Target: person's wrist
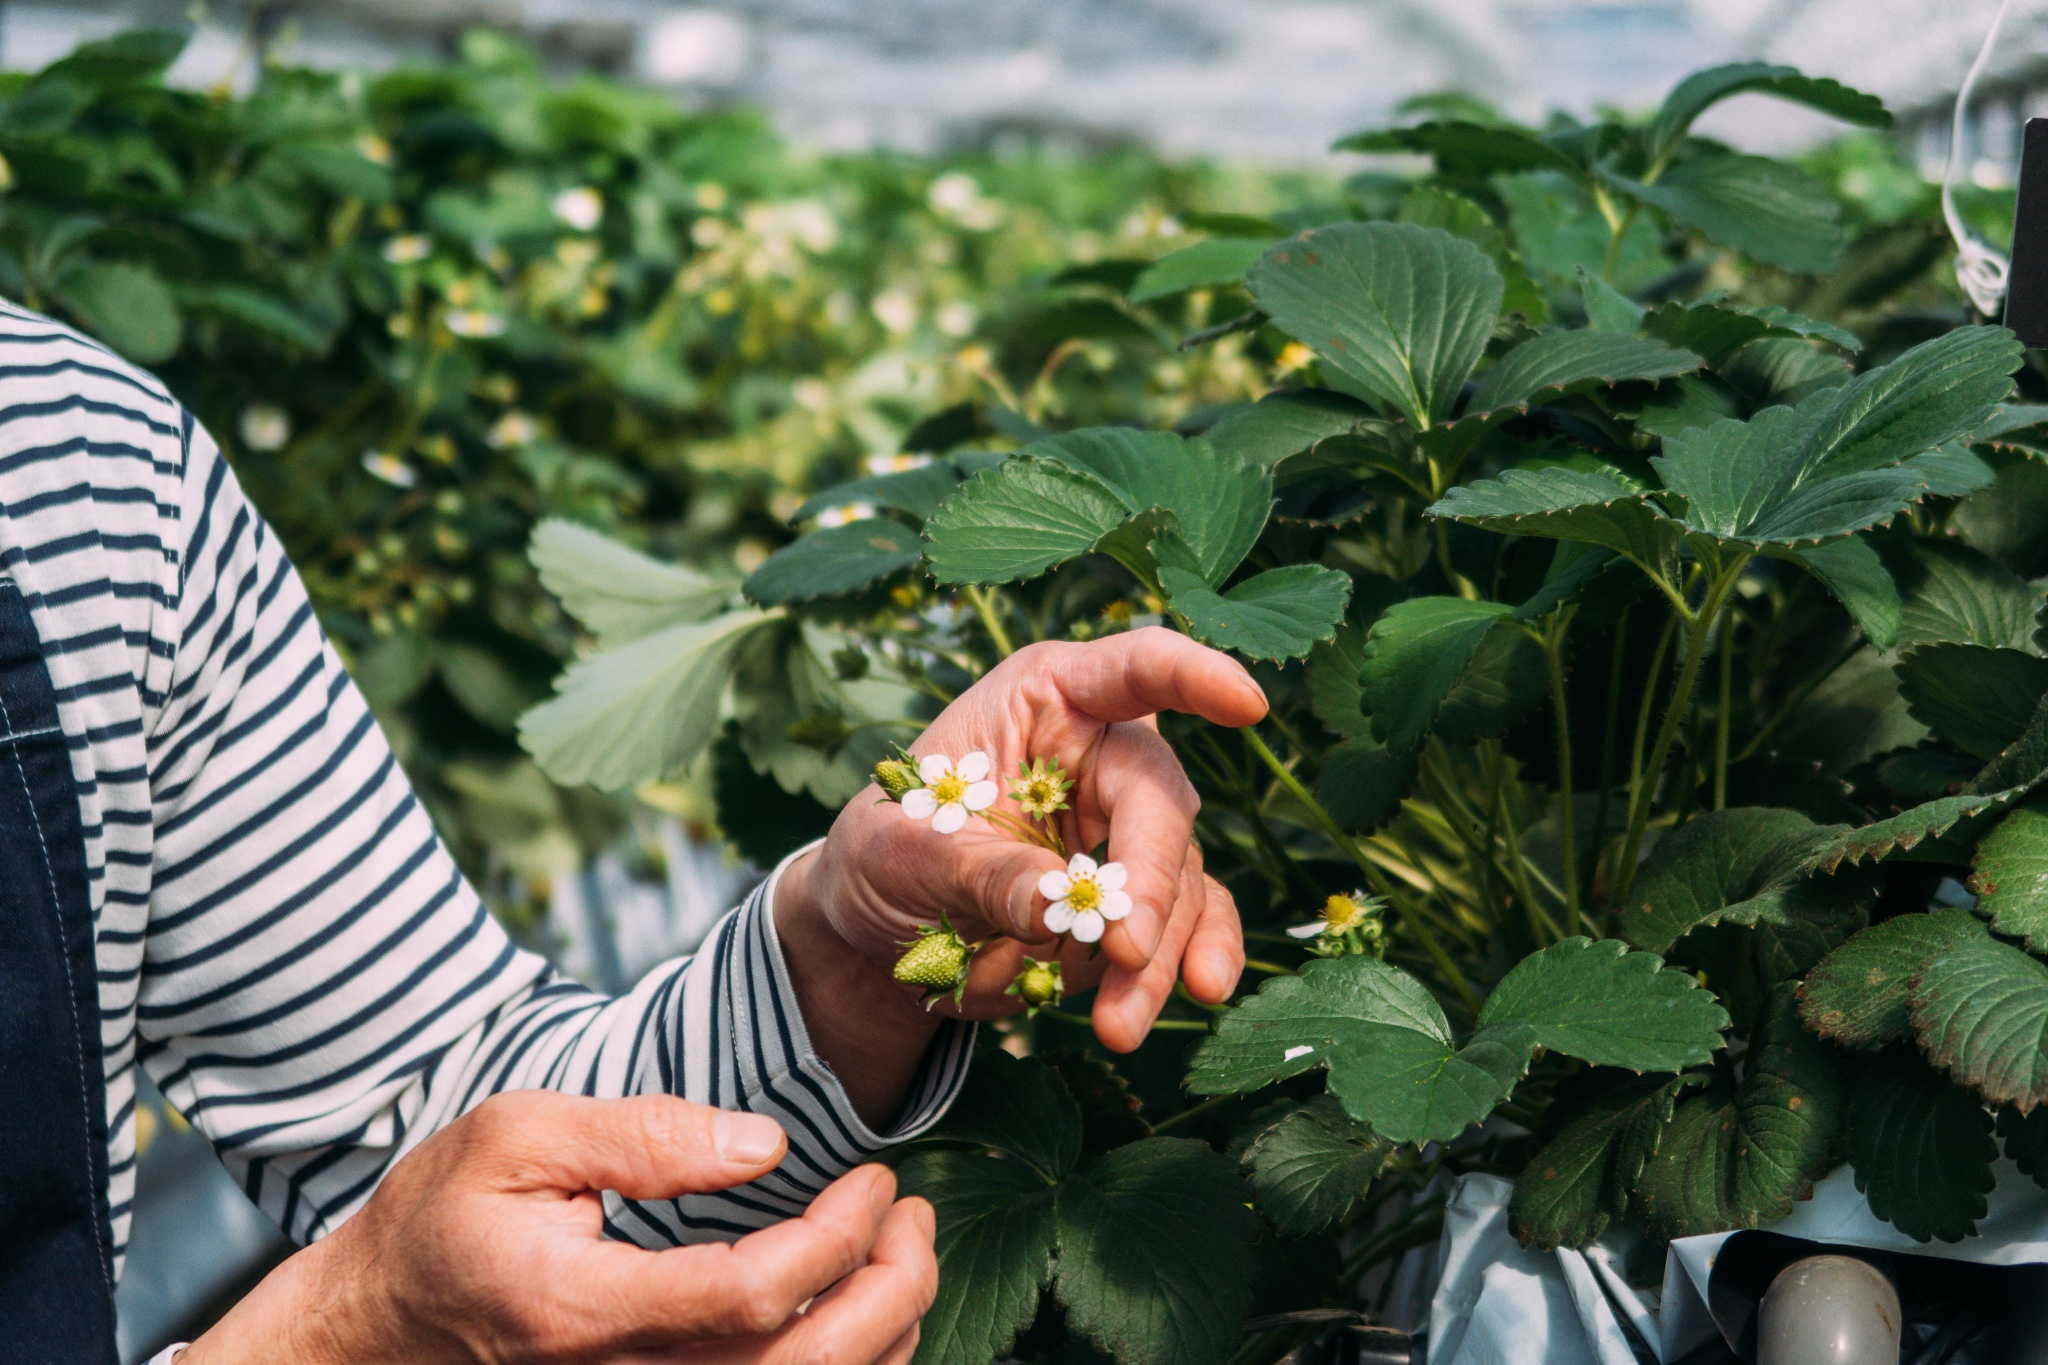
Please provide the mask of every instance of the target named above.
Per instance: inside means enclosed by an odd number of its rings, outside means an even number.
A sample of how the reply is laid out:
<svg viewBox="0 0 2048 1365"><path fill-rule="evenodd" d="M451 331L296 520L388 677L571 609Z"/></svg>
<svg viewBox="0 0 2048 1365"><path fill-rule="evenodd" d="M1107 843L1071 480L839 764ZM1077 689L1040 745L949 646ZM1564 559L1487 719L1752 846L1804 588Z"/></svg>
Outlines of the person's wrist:
<svg viewBox="0 0 2048 1365"><path fill-rule="evenodd" d="M827 909L829 848L822 843L783 867L775 888L771 912L787 965L800 994L807 999L828 999L839 1003L848 1014L858 1014L878 1033L895 1036L906 1034L929 1036L942 1020L921 1006L918 990L895 981L887 965L875 962L841 932Z"/></svg>
<svg viewBox="0 0 2048 1365"><path fill-rule="evenodd" d="M291 1255L221 1319L175 1357L176 1365L259 1365L284 1358L310 1365L357 1365L378 1358L366 1343L346 1341L350 1329L380 1323L380 1316L368 1314L353 1302L358 1278L336 1258L339 1233Z"/></svg>

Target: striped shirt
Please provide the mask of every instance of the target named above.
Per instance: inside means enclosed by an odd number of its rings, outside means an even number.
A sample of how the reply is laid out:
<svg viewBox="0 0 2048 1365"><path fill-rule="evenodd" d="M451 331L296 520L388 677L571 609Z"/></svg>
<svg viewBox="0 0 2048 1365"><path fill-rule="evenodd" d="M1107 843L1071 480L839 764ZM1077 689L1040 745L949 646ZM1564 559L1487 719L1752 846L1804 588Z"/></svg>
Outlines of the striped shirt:
<svg viewBox="0 0 2048 1365"><path fill-rule="evenodd" d="M729 1237L798 1212L833 1177L937 1120L965 1076L972 1029L949 1024L936 1040L894 1132L871 1132L809 1042L769 914L774 878L719 924L697 955L661 966L622 998L597 996L512 945L459 873L332 648L276 538L245 499L217 446L155 379L60 325L0 302L0 575L19 586L42 644L77 782L95 929L109 1141L109 1202L118 1265L134 1192L136 1065L211 1141L252 1200L297 1240L318 1238L363 1204L393 1160L495 1091L541 1087L601 1097L656 1092L773 1115L789 1130L790 1154L779 1170L739 1190L655 1204L606 1199L611 1230L648 1246Z"/></svg>

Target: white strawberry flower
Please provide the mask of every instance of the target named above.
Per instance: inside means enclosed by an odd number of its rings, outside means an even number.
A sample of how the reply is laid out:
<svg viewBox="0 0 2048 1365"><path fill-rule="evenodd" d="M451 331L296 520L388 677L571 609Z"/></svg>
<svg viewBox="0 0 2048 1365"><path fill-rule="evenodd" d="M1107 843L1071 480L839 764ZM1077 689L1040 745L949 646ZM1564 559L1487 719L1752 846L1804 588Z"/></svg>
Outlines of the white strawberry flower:
<svg viewBox="0 0 2048 1365"><path fill-rule="evenodd" d="M1053 903L1046 912L1046 927L1054 933L1071 933L1075 940L1091 944L1101 939L1108 924L1129 915L1133 901L1123 889L1128 874L1117 861L1100 865L1086 854L1074 854L1065 870L1045 873L1038 885L1039 892Z"/></svg>
<svg viewBox="0 0 2048 1365"><path fill-rule="evenodd" d="M982 811L992 805L999 795L998 785L987 778L993 764L986 752L974 751L963 756L957 765L947 755L929 754L919 761L919 773L926 786L906 792L900 803L911 819L931 819L934 830L945 835L963 828L970 813Z"/></svg>

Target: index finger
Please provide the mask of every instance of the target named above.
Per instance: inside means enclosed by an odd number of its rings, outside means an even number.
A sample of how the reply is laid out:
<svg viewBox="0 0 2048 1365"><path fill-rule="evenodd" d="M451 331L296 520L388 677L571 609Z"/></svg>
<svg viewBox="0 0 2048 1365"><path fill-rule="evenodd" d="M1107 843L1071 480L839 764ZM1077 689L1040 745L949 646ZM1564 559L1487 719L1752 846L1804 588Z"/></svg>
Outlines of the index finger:
<svg viewBox="0 0 2048 1365"><path fill-rule="evenodd" d="M1200 800L1169 745L1150 726L1128 722L1107 728L1092 775L1094 799L1108 823L1108 857L1125 868L1130 910L1103 938L1103 949L1114 964L1129 971L1142 968L1156 952L1178 894Z"/></svg>
<svg viewBox="0 0 2048 1365"><path fill-rule="evenodd" d="M1164 710L1198 715L1212 723L1233 728L1253 724L1267 713L1266 697L1245 668L1230 657L1165 627L1148 627L1069 648L1054 675L1056 684L1072 706L1095 720L1109 722L1132 720Z"/></svg>

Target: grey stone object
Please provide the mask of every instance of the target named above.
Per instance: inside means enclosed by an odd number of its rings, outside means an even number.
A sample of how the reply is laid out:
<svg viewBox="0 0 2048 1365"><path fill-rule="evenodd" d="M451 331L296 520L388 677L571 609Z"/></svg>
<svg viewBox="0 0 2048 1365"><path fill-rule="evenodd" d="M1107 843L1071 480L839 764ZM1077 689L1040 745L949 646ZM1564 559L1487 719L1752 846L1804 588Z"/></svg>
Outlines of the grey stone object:
<svg viewBox="0 0 2048 1365"><path fill-rule="evenodd" d="M1843 1255L1817 1255L1798 1260L1777 1275L1762 1301L1758 1311L1757 1365L1899 1365L1903 1319L1898 1292L1884 1272L1865 1261Z"/></svg>

